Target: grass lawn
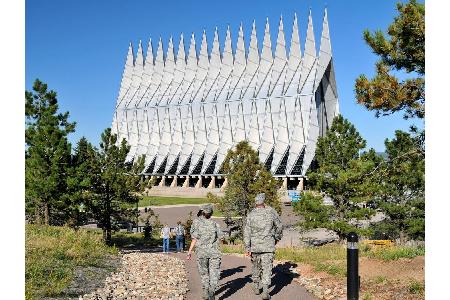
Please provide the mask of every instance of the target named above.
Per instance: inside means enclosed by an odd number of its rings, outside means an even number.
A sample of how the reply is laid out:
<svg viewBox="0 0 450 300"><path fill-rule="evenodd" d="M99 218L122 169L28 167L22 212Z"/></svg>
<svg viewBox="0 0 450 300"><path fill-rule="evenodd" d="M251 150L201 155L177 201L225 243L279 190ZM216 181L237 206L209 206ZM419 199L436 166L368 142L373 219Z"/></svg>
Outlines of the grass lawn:
<svg viewBox="0 0 450 300"><path fill-rule="evenodd" d="M78 231L65 227L26 225L26 242L25 246L26 254L25 259L26 299L41 299L47 297L52 297L60 295L63 291L73 280L75 269L81 267L94 267L110 269L109 260L118 255L118 251L116 247L108 247L103 243L101 231L79 229Z"/></svg>
<svg viewBox="0 0 450 300"><path fill-rule="evenodd" d="M172 197L150 196L144 196L142 200L140 200L138 205L139 207L150 206L175 205L178 204L199 204L208 203L208 202L207 198L194 198Z"/></svg>

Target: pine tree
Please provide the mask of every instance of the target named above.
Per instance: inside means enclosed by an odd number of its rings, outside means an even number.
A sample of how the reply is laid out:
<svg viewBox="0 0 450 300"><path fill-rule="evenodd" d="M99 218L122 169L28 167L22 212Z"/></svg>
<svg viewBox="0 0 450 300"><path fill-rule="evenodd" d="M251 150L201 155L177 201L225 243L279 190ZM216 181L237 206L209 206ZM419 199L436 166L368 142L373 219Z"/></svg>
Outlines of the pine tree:
<svg viewBox="0 0 450 300"><path fill-rule="evenodd" d="M374 229L376 233L384 238L401 238L403 241L407 236L412 239L425 239L425 153L423 132L417 132L414 128L411 134L398 130L395 133L395 138L391 140L385 139L387 159L374 173L375 177L375 181L379 183L379 196L378 205L386 215L387 219L381 224L374 225Z"/></svg>
<svg viewBox="0 0 450 300"><path fill-rule="evenodd" d="M117 142L117 135L111 133L111 129L107 128L101 135L100 149L95 157L89 164L90 169L89 176L90 185L87 205L89 210L97 221L99 225L103 230L104 239L107 244L111 242L112 231L118 229L119 223L136 219L136 211L129 205L134 205L138 202L139 198L134 187L130 185L130 172L134 164L126 164L125 159L130 148L124 139L119 145Z"/></svg>
<svg viewBox="0 0 450 300"><path fill-rule="evenodd" d="M69 113L58 113L59 109L56 92L48 89L46 84L37 79L33 85L32 91L25 91L25 110L26 122L25 139L26 145L25 158L26 215L28 220L32 222L56 225L64 224L67 220L67 210L71 208L71 202L67 203L67 174L70 164L71 146L67 139L69 133L74 132L75 124L68 121Z"/></svg>
<svg viewBox="0 0 450 300"><path fill-rule="evenodd" d="M295 210L302 215L306 214L309 219L305 219L304 226L308 228L324 227L334 231L342 238L352 230L359 231L355 226L354 221L368 218L375 212L369 208L365 208L363 204L373 198L376 193L376 187L368 174L381 162L381 158L372 149L360 155L361 150L365 148L366 143L352 124L341 116L336 116L333 121L332 125L325 136L319 138L315 157L317 165L316 169L310 170L307 174L309 184L321 193L314 195L304 195L305 203L296 205ZM326 208L323 204L319 205L317 198L322 195L330 197L334 204L332 208ZM316 207L311 211L307 210L312 207ZM329 217L325 222L325 216Z"/></svg>
<svg viewBox="0 0 450 300"><path fill-rule="evenodd" d="M93 184L92 180L94 178L91 173L95 163L98 158L98 154L92 144L83 136L78 142L71 160L71 167L69 170L67 178L68 194L67 193L68 200L72 205L72 209L68 211L68 216L70 219L70 223L72 226L76 226L82 223L87 218L86 209L86 205L89 201L89 192Z"/></svg>
<svg viewBox="0 0 450 300"><path fill-rule="evenodd" d="M266 193L266 198L265 203L281 213L281 207L278 194L279 183L264 166L259 160L258 153L251 148L247 141L240 141L235 148L229 150L223 164L223 170L227 175L228 185L225 189L224 197L221 200L220 206L226 216L236 216L245 217L254 208L255 202L255 196L259 193Z"/></svg>
<svg viewBox="0 0 450 300"><path fill-rule="evenodd" d="M150 187L148 182L146 183L144 179L145 179L142 173L144 171L145 165L145 155L141 155L130 163L126 165L129 170L127 174L128 175L127 179L127 183L133 191L137 193L141 193L144 192L145 188Z"/></svg>
<svg viewBox="0 0 450 300"><path fill-rule="evenodd" d="M385 36L383 32L379 30L372 34L368 30L364 31L364 38L367 43L380 58L376 65L376 76L370 80L363 74L356 80L355 89L358 103L363 104L367 109L376 111L376 116L386 115L405 110L404 118L414 117L425 118L425 82L424 78L425 72L425 6L415 0L410 0L407 4L397 3L398 15L388 29L387 33L389 37ZM402 81L390 73L392 70L403 71L407 74L415 76Z"/></svg>
<svg viewBox="0 0 450 300"><path fill-rule="evenodd" d="M367 109L376 111L376 116L392 114L404 110L404 118L417 117L423 119L425 114L425 6L415 0L411 0L407 3L397 3L397 9L399 13L387 30L388 38L380 29L372 34L367 29L364 33L364 39L372 49L380 58L376 65L377 72L374 78L369 81L363 74L356 80L355 89L358 103L363 104ZM375 235L386 238L405 237L424 239L424 223L425 209L424 190L425 160L424 141L425 131L412 127L410 133L396 131L395 139L385 141L388 158L371 172L371 177L373 181L378 183L378 204L380 208L387 216L386 220L374 226ZM411 77L402 81L393 75L391 71L402 71Z"/></svg>

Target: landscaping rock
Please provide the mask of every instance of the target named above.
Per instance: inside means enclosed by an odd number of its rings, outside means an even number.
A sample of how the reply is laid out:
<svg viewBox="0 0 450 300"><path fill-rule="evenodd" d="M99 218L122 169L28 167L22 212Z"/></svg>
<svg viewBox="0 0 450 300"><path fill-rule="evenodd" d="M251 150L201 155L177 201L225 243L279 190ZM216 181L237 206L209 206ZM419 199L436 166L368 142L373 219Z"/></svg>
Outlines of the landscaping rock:
<svg viewBox="0 0 450 300"><path fill-rule="evenodd" d="M151 300L155 299L176 300L182 300L188 289L188 284L184 262L177 258L168 255L152 253L129 253L123 255L121 268L106 279L104 286L91 293L84 295L79 299L87 300L128 299Z"/></svg>

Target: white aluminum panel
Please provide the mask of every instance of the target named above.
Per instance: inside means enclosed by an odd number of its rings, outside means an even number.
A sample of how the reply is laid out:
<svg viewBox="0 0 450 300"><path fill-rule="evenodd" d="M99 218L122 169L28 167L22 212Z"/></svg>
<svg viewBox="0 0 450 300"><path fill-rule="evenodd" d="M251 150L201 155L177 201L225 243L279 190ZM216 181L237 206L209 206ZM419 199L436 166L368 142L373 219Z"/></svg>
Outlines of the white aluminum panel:
<svg viewBox="0 0 450 300"><path fill-rule="evenodd" d="M163 50L162 39L160 38L159 40L157 52L154 64L152 77L151 78L151 86L148 91L145 98L146 102L145 101L145 106L153 106L157 101L156 94L160 91L164 72L164 60L163 56L164 56Z"/></svg>
<svg viewBox="0 0 450 300"><path fill-rule="evenodd" d="M172 142L172 136L171 132L172 128L171 125L170 110L169 106L164 109L164 118L162 131L161 136L161 141L160 141L155 163L155 170L158 170L161 165L169 152L170 145Z"/></svg>
<svg viewBox="0 0 450 300"><path fill-rule="evenodd" d="M266 100L266 116L264 121L263 130L263 134L261 140L261 145L259 149L259 156L261 163L265 163L270 154L275 142L272 118L271 109L271 105L270 100Z"/></svg>
<svg viewBox="0 0 450 300"><path fill-rule="evenodd" d="M171 143L171 122L169 108L167 107L166 106L165 111L163 125L160 143L159 146L157 153L155 164L155 169L154 171L158 170L161 166L169 152L169 150ZM161 172L164 173L164 170Z"/></svg>
<svg viewBox="0 0 450 300"><path fill-rule="evenodd" d="M270 84L271 74L271 70L273 63L273 59L271 45L270 31L268 19L266 19L265 31L260 59L260 63L258 73L258 79L256 96L257 100L256 102L258 114L258 121L260 132L260 137L262 138L264 126L264 122L266 115L266 100L268 96Z"/></svg>
<svg viewBox="0 0 450 300"><path fill-rule="evenodd" d="M243 108L243 102L239 101L235 101L235 102L229 104L237 104L237 109L234 114L231 118L231 122L236 124L235 130L231 132L233 132L233 137L234 145L244 140L247 140L246 134L244 117Z"/></svg>
<svg viewBox="0 0 450 300"><path fill-rule="evenodd" d="M152 77L154 69L154 63L153 48L152 43L150 38L148 45L142 76L142 87L137 98L135 106L140 109L145 108L145 103L152 85Z"/></svg>
<svg viewBox="0 0 450 300"><path fill-rule="evenodd" d="M251 101L252 105L252 110L251 115L249 118L250 125L249 123L248 141L249 143L256 152L259 149L260 145L260 141L259 128L257 116L257 108L256 101L253 100Z"/></svg>
<svg viewBox="0 0 450 300"><path fill-rule="evenodd" d="M221 69L221 59L219 45L219 40L217 26L214 34L214 38L213 45L210 57L209 67L206 79L205 87L203 93L202 100L206 102L211 102L215 100L215 96L217 88L217 83L219 80L219 76Z"/></svg>
<svg viewBox="0 0 450 300"><path fill-rule="evenodd" d="M329 81L331 90L333 93L334 98L335 96L335 104L334 102L335 108L334 113L333 117L334 117L340 114L339 107L339 102L338 98L337 87L335 77L334 64L333 59L331 59L330 64L330 72L326 74L327 77Z"/></svg>
<svg viewBox="0 0 450 300"><path fill-rule="evenodd" d="M218 174L220 169L229 149L231 149L233 144L233 135L231 129L231 124L229 104L228 102L225 106L225 113L223 119L223 125L221 131L221 137L219 149L217 155L217 157L215 169L214 174Z"/></svg>
<svg viewBox="0 0 450 300"><path fill-rule="evenodd" d="M201 102L209 67L209 59L207 43L206 33L207 32L203 31L202 41L200 51L197 67L196 75L195 79L193 83L193 87L192 92L190 96L190 102ZM199 120L194 120L195 122Z"/></svg>
<svg viewBox="0 0 450 300"><path fill-rule="evenodd" d="M329 31L327 16L327 10L325 9L321 39L318 62L316 80L319 82L316 82L316 87L324 75L325 71L328 66L330 62L332 57L331 46Z"/></svg>
<svg viewBox="0 0 450 300"><path fill-rule="evenodd" d="M143 118L142 126L141 126L139 142L137 148L136 153L136 157L147 154L146 153L148 143L149 145L150 139L150 123L149 118L150 120L149 114L150 112L146 109L142 109L138 112L142 112Z"/></svg>
<svg viewBox="0 0 450 300"><path fill-rule="evenodd" d="M277 38L275 51L274 62L272 69L271 79L270 84L270 90L269 94L273 97L277 97L283 94L284 83L286 75L287 64L286 45L282 18L280 18ZM276 123L273 124L276 126Z"/></svg>
<svg viewBox="0 0 450 300"><path fill-rule="evenodd" d="M138 123L137 112L134 108L137 99L142 86L142 78L144 67L144 59L142 45L141 40L139 43L138 50L133 71L132 81L132 85L133 93L126 106L128 110L127 116L132 115L132 117L127 119L129 129L129 133L127 142L130 147L130 150L127 156L127 161L131 161L134 157L139 138L139 134L138 129L139 125Z"/></svg>
<svg viewBox="0 0 450 300"><path fill-rule="evenodd" d="M229 101L227 102L227 106L229 110L229 114L231 127L231 131L233 136L233 140L236 141L235 137L236 135L238 119L239 111L240 100L237 100L233 101Z"/></svg>
<svg viewBox="0 0 450 300"><path fill-rule="evenodd" d="M184 105L181 109L182 119L182 123L186 125L184 125L184 131L182 149L180 155L179 162L177 170L177 174L180 172L187 162L193 150L195 138L194 132L193 121L192 110L192 106Z"/></svg>
<svg viewBox="0 0 450 300"><path fill-rule="evenodd" d="M118 128L118 132L117 134L118 138L117 140L120 144L123 139L128 140L129 134L129 128L128 117L129 111L124 109L120 109L119 111L118 109L118 122L119 120Z"/></svg>
<svg viewBox="0 0 450 300"><path fill-rule="evenodd" d="M205 117L205 104L200 104L200 114L197 119L197 124L195 134L195 139L193 151L191 160L191 164L189 170L189 174L191 174L196 166L198 165L203 154L206 148L207 143L208 143L207 139L207 135Z"/></svg>
<svg viewBox="0 0 450 300"><path fill-rule="evenodd" d="M194 83L194 87L191 100L193 120L194 136L194 145L192 154L191 163L189 171L193 171L192 170L193 165L197 163L199 157L197 156L199 152L204 152L203 144L206 144L206 139L205 124L201 106L202 96L205 84L209 66L209 62L207 44L206 33L204 30L202 40L197 68L196 77Z"/></svg>
<svg viewBox="0 0 450 300"><path fill-rule="evenodd" d="M272 68L271 78L270 85L270 96L273 132L275 137L278 136L278 122L286 122L286 118L280 112L281 107L283 99L281 97L283 90L284 86L284 82L286 75L287 65L286 46L282 18L280 18L277 40L276 44L274 62ZM283 124L282 126L283 128L287 125Z"/></svg>
<svg viewBox="0 0 450 300"><path fill-rule="evenodd" d="M121 107L123 107L125 102L123 100L126 95L131 83L131 79L133 72L134 60L133 47L131 41L129 45L129 46L126 60L123 73L118 97L116 103L116 108Z"/></svg>
<svg viewBox="0 0 450 300"><path fill-rule="evenodd" d="M132 43L130 43L129 47L125 66L122 78L121 87L119 91L119 94L116 105L116 119L113 128L116 128L115 132L119 138L117 140L119 144L123 138L128 139L128 133L127 112L125 111L127 100L129 96L131 88L133 76L134 64L134 57Z"/></svg>
<svg viewBox="0 0 450 300"><path fill-rule="evenodd" d="M137 145L139 140L139 134L138 125L137 114L137 110L130 110L130 113L131 111L133 118L132 116L131 128L129 138L127 141L129 146L130 146L130 150L127 155L126 160L126 161L130 161L133 159L137 149Z"/></svg>
<svg viewBox="0 0 450 300"><path fill-rule="evenodd" d="M272 167L271 172L274 174L279 166L281 161L282 160L287 149L288 148L290 139L289 132L286 120L287 120L287 114L286 110L285 99L281 99L281 104L280 115L279 113L280 120L278 123L278 127L277 134L274 146L274 154L272 163Z"/></svg>
<svg viewBox="0 0 450 300"><path fill-rule="evenodd" d="M292 133L290 136L290 142L289 155L286 168L286 173L291 174L294 166L305 144L305 132L304 126L305 122L303 119L302 109L301 104L300 97L297 96L296 99L294 118L296 120L293 125Z"/></svg>
<svg viewBox="0 0 450 300"><path fill-rule="evenodd" d="M297 120L295 116L297 97L295 96L290 96L288 97L284 97L284 104L286 108L286 120L287 126L289 133L290 136L295 133L293 131L295 121L296 122L298 122L301 120Z"/></svg>
<svg viewBox="0 0 450 300"><path fill-rule="evenodd" d="M220 142L220 136L218 120L217 115L217 104L214 104L211 111L210 120L210 127L208 131L208 143L205 152L204 163L202 169L202 174L204 174L206 170L210 165L213 158L217 152L219 148Z"/></svg>
<svg viewBox="0 0 450 300"><path fill-rule="evenodd" d="M255 97L257 81L257 77L259 65L259 57L255 22L253 22L252 30L248 54L246 67L244 75L244 92L242 93L243 117L245 124L245 134L247 139L253 141L259 141L259 134L258 130L252 130L251 126L252 124L252 107L255 104L252 98ZM255 134L258 135L254 137L250 137L250 134ZM257 125L257 120L253 125Z"/></svg>
<svg viewBox="0 0 450 300"><path fill-rule="evenodd" d="M177 105L180 101L180 95L183 91L184 86L186 86L185 82L191 80L188 76L185 76L186 72L186 56L184 46L184 38L182 33L181 35L178 50L174 74L174 78L172 82L173 86L169 102L171 123L171 144L169 148L169 153L167 157L166 172L171 169L173 164L180 153L183 140L183 132L181 116L181 108Z"/></svg>
<svg viewBox="0 0 450 300"><path fill-rule="evenodd" d="M292 33L290 51L289 50L288 68L286 74L286 80L284 92L285 96L293 96L297 95L298 91L298 85L300 80L301 68L301 54L299 33L298 30L297 16L295 13L294 17Z"/></svg>
<svg viewBox="0 0 450 300"><path fill-rule="evenodd" d="M167 52L164 64L162 80L161 81L160 87L155 94L154 99L153 106L156 106L157 118L159 123L160 133L160 141L163 137L162 136L164 125L166 112L165 107L167 100L166 95L170 94L170 89L174 74L175 66L175 62L172 37L170 38Z"/></svg>
<svg viewBox="0 0 450 300"><path fill-rule="evenodd" d="M111 127L111 130L112 134L116 134L117 135L119 130L118 129L117 112L117 110L115 110L113 114L113 119Z"/></svg>
<svg viewBox="0 0 450 300"><path fill-rule="evenodd" d="M219 81L217 85L217 90L216 94L215 101L220 102L225 102L227 98L230 87L232 75L233 63L234 57L233 59L232 48L231 35L229 26L228 25L226 36L223 53L222 54L222 61L221 70L219 76Z"/></svg>
<svg viewBox="0 0 450 300"><path fill-rule="evenodd" d="M244 91L242 94L242 99L250 99L255 97L258 71L260 58L259 57L256 29L255 21L253 21L252 29L247 59L245 72L244 77ZM244 108L244 114L248 110ZM244 103L244 107L247 106Z"/></svg>
<svg viewBox="0 0 450 300"><path fill-rule="evenodd" d="M237 43L233 66L231 82L230 87L231 89L227 99L232 100L236 100L240 99L241 93L244 86L243 78L243 74L246 66L246 60L244 40L244 36L242 24L240 26Z"/></svg>
<svg viewBox="0 0 450 300"><path fill-rule="evenodd" d="M272 122L272 128L274 137L278 136L278 124L281 118L280 115L281 104L283 99L282 98L278 96L279 97L270 97L269 99L270 103L271 113L270 111ZM280 121L286 122L286 121L285 117Z"/></svg>
<svg viewBox="0 0 450 300"><path fill-rule="evenodd" d="M175 60L173 42L172 37L170 37L167 51L165 60L163 76L161 84L160 94L159 92L156 97L156 101L155 105L162 106L167 105L168 101L170 100L169 95L170 97L171 88L173 87L172 82L174 78L175 68ZM163 125L161 122L160 126L162 127ZM163 119L160 120L163 122Z"/></svg>
<svg viewBox="0 0 450 300"><path fill-rule="evenodd" d="M300 94L304 94L304 86L306 78L311 78L310 74L312 70L312 66L314 65L317 55L316 54L315 41L311 11L310 12L308 20L308 25L306 38L304 56L302 62L302 75L300 79L300 84L299 86Z"/></svg>
<svg viewBox="0 0 450 300"><path fill-rule="evenodd" d="M167 103L175 105L178 104L178 99L177 95L182 91L182 87L185 76L186 68L186 56L184 46L184 39L183 34L181 34L178 49L175 66L174 74L172 82L172 86L170 96L169 94Z"/></svg>
<svg viewBox="0 0 450 300"><path fill-rule="evenodd" d="M176 112L176 114L174 120L173 118L171 123L175 125L173 126L172 139L172 143L170 147L167 161L167 165L166 172L171 169L176 159L180 153L181 151L183 141L182 126L181 110L179 107L175 107L173 108Z"/></svg>
<svg viewBox="0 0 450 300"><path fill-rule="evenodd" d="M158 118L159 117L155 116L151 123L152 128L150 132L150 141L148 145L146 154L145 163L145 167L147 168L153 161L159 147L160 141L160 129L159 125ZM152 110L153 110L155 115L157 115L157 110L154 108L148 108Z"/></svg>
<svg viewBox="0 0 450 300"><path fill-rule="evenodd" d="M331 85L328 81L326 77L323 77L324 97L322 100L324 103L325 108L326 112L326 117L327 127L330 128L332 124L333 119L336 115L336 110L337 98Z"/></svg>
<svg viewBox="0 0 450 300"><path fill-rule="evenodd" d="M133 100L139 88L141 82L141 78L143 69L143 62L142 49L141 42L139 42L138 52L135 59L130 87L123 101L125 102L123 109L126 110L125 116L125 120L122 120L122 122L126 122L126 126L127 127L122 126L121 138L125 138L130 145L130 139L137 134L137 126L133 125L133 121L135 121L133 109L132 111L130 104ZM124 130L126 128L126 136Z"/></svg>
<svg viewBox="0 0 450 300"><path fill-rule="evenodd" d="M183 80L179 89L175 94L174 98L171 103L178 104L189 104L190 99L189 96L192 89L196 74L197 68L197 59L195 38L192 32L191 39L189 49ZM183 131L184 133L184 128Z"/></svg>
<svg viewBox="0 0 450 300"><path fill-rule="evenodd" d="M311 97L311 110L309 122L309 128L308 132L307 139L305 154L302 166L302 175L305 175L307 170L309 167L314 157L315 153L316 145L319 135L319 128L317 112L315 100L315 97Z"/></svg>
<svg viewBox="0 0 450 300"><path fill-rule="evenodd" d="M315 80L317 61L313 61L311 67L308 67L307 63L304 58L303 62L306 64L302 68L302 75L301 79L303 82L302 89L300 92L300 101L302 109L303 119L304 123L303 124L304 129L306 133L309 131L309 124L311 104L311 97L314 97L314 94L317 88L315 85Z"/></svg>
<svg viewBox="0 0 450 300"><path fill-rule="evenodd" d="M134 108L137 101L138 96L143 84L142 83L142 79L144 68L144 58L142 46L142 42L140 41L139 41L137 54L135 60L133 71L132 81L131 85L132 89L132 93L129 93L128 102L126 105L127 108L130 109Z"/></svg>

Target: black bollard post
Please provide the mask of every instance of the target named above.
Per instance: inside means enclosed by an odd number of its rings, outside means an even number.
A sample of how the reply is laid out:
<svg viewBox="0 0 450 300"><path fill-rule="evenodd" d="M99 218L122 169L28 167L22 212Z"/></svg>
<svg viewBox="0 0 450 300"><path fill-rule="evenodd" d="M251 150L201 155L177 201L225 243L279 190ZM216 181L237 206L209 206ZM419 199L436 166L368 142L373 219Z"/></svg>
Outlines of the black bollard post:
<svg viewBox="0 0 450 300"><path fill-rule="evenodd" d="M356 233L352 232L347 235L347 300L359 300L359 288L358 253L358 237Z"/></svg>

